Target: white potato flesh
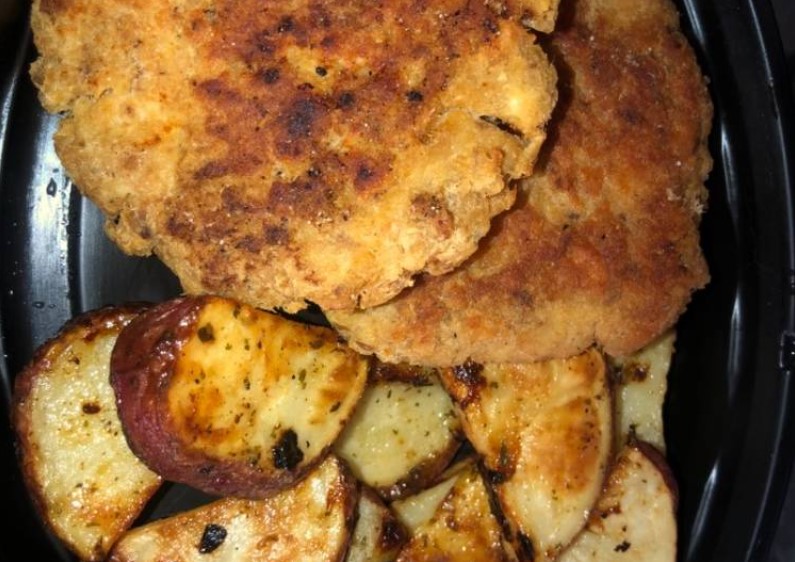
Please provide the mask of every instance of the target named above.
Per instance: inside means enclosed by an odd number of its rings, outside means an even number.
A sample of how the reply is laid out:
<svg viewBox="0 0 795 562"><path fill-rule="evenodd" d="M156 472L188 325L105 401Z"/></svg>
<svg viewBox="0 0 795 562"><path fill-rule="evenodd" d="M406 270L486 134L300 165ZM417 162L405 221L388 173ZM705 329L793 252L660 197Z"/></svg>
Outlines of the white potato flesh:
<svg viewBox="0 0 795 562"><path fill-rule="evenodd" d="M635 354L614 359L617 374L616 405L617 429L617 444L619 448L631 437L650 443L661 451L665 452L665 445L663 419L663 407L667 390L667 379L674 351L675 331L670 331L665 334Z"/></svg>
<svg viewBox="0 0 795 562"><path fill-rule="evenodd" d="M130 323L119 336L111 360L111 380L122 425L131 448L151 469L170 481L183 483L209 494L257 499L267 497L300 479L325 458L355 408L367 382L368 360L346 346L332 329L302 324L219 296L184 297L159 304Z"/></svg>
<svg viewBox="0 0 795 562"><path fill-rule="evenodd" d="M398 499L391 503L391 507L401 521L413 535L420 526L430 520L438 507L456 482L457 476L450 476L437 484L420 492Z"/></svg>
<svg viewBox="0 0 795 562"><path fill-rule="evenodd" d="M389 507L385 505L375 493L368 488L364 488L359 499L357 514L357 520L351 540L350 547L345 558L346 562L390 562L394 561L401 547L408 539L408 532Z"/></svg>
<svg viewBox="0 0 795 562"><path fill-rule="evenodd" d="M352 417L334 447L335 452L349 463L355 475L386 498L393 499L422 488L442 472L458 449L461 439L460 422L455 414L453 402L435 377L427 383L419 385L396 380L377 380L366 389Z"/></svg>
<svg viewBox="0 0 795 562"><path fill-rule="evenodd" d="M466 365L443 371L443 382L453 396L462 415L465 434L482 457L506 520L513 528L517 548L524 552L531 550L536 561L553 559L584 526L589 512L600 494L611 451L613 435L613 412L605 360L599 352L591 350L572 358L529 364Z"/></svg>
<svg viewBox="0 0 795 562"><path fill-rule="evenodd" d="M438 506L431 518L413 531L411 541L400 551L397 562L433 562L441 560L449 562L494 561L499 562L516 560L512 548L505 542L499 522L491 512L488 491L475 465L471 465L455 477L455 482Z"/></svg>
<svg viewBox="0 0 795 562"><path fill-rule="evenodd" d="M156 521L130 531L122 537L111 554L110 562L291 562L305 560L336 562L342 559L348 547L355 516L355 506L358 494L355 482L337 458L329 457L299 483L267 499L255 500L225 498L187 512Z"/></svg>
<svg viewBox="0 0 795 562"><path fill-rule="evenodd" d="M293 430L305 465L320 456L337 437L356 405L366 385L367 359L337 344L336 337L330 330L303 325L223 299L214 299L201 309L193 336L182 347L169 390L169 405L177 431L181 431L193 449L210 451L218 458L238 457L248 451L257 458L263 470L273 470L270 455L282 434L278 428Z"/></svg>
<svg viewBox="0 0 795 562"><path fill-rule="evenodd" d="M630 446L623 450L609 476L606 488L589 520L585 529L561 556L558 562L672 562L676 561L677 543L676 511L677 496L669 470L662 460L662 456L649 451L648 447Z"/></svg>
<svg viewBox="0 0 795 562"><path fill-rule="evenodd" d="M149 469L130 451L121 428L109 379L110 355L119 332L135 315L136 311L107 309L88 314L71 323L54 339L48 343L16 381L14 418L21 461L27 484L46 523L65 544L83 560L103 560L114 542L132 522L160 485L161 478Z"/></svg>

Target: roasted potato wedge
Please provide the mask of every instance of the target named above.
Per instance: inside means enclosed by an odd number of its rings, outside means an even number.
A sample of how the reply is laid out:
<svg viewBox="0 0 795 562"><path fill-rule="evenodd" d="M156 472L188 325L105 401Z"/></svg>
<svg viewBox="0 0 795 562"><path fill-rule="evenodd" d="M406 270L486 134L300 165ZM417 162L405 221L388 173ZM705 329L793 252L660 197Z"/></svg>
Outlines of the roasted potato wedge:
<svg viewBox="0 0 795 562"><path fill-rule="evenodd" d="M366 385L367 360L345 346L331 329L302 324L219 297L189 297L166 302L137 317L120 335L112 356L111 377L120 416L130 447L145 463L168 480L184 483L211 494L252 498L264 498L295 482L321 461L351 415Z"/></svg>
<svg viewBox="0 0 795 562"><path fill-rule="evenodd" d="M110 562L216 562L223 561L270 562L303 560L324 561L342 561L348 547L354 523L358 494L356 481L337 458L329 456L302 481L266 499L256 500L225 498L204 506L131 530L117 543L110 556Z"/></svg>
<svg viewBox="0 0 795 562"><path fill-rule="evenodd" d="M412 535L416 532L418 528L432 518L438 507L456 482L457 476L451 476L424 490L394 501L390 505L400 521L404 524Z"/></svg>
<svg viewBox="0 0 795 562"><path fill-rule="evenodd" d="M522 557L538 561L553 559L585 525L587 515L599 496L612 449L612 404L605 359L598 351L590 350L573 358L530 364L493 364L481 366L472 363L443 371L442 379L461 413L465 433L476 450L481 454L500 505L510 526L517 551Z"/></svg>
<svg viewBox="0 0 795 562"><path fill-rule="evenodd" d="M397 559L400 562L438 561L443 560L448 562L495 561L507 561L516 560L512 547L504 539L500 524L491 511L488 491L478 470L472 463L456 476L452 487L438 506L431 519L420 525L412 534L411 540L401 551Z"/></svg>
<svg viewBox="0 0 795 562"><path fill-rule="evenodd" d="M612 562L618 560L625 562L672 562L676 560L677 542L677 530L675 514L678 494L672 475L661 453L647 444L636 442L624 447L608 477L606 488L590 517L586 528L562 554L558 562Z"/></svg>
<svg viewBox="0 0 795 562"><path fill-rule="evenodd" d="M649 443L665 453L665 445L663 421L663 408L667 387L667 377L674 351L675 331L670 331L665 334L635 354L613 359L616 384L615 394L617 426L616 430L618 450L630 439L635 438Z"/></svg>
<svg viewBox="0 0 795 562"><path fill-rule="evenodd" d="M113 544L136 517L161 483L160 477L149 469L130 451L123 434L109 380L110 355L119 332L143 309L133 306L104 309L84 314L66 325L55 337L39 348L32 360L16 379L12 413L21 465L25 481L42 518L55 534L82 560L103 560Z"/></svg>
<svg viewBox="0 0 795 562"><path fill-rule="evenodd" d="M346 461L359 479L375 489L382 497L392 500L425 487L444 470L455 454L462 440L461 427L450 398L435 376L423 374L413 378L402 374L397 378L384 375L386 368L377 366L354 414L334 446L335 452Z"/></svg>
<svg viewBox="0 0 795 562"><path fill-rule="evenodd" d="M471 458L466 458L453 464L445 470L436 483L425 489L407 496L397 499L390 504L391 509L408 530L410 535L414 535L419 527L431 519L439 506L454 485L459 474L470 467L475 461Z"/></svg>
<svg viewBox="0 0 795 562"><path fill-rule="evenodd" d="M345 562L391 562L395 560L400 549L409 538L408 531L391 510L372 489L365 487L360 492L357 514L358 516Z"/></svg>

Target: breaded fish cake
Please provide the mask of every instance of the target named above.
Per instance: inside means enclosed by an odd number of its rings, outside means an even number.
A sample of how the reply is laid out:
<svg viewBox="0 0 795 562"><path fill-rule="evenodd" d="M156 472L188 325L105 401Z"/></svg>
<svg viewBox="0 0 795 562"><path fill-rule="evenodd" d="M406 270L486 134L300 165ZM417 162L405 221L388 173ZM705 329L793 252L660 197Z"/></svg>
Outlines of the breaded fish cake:
<svg viewBox="0 0 795 562"><path fill-rule="evenodd" d="M395 295L419 273L444 274L474 252L492 217L511 206L516 196L511 181L529 174L545 136L545 126L556 100L556 73L541 49L516 18L501 17L483 2L403 0L329 2L314 0L275 2L215 0L35 0L31 19L40 56L31 71L47 110L66 113L55 138L57 153L78 187L105 212L107 233L128 254L156 253L178 276L188 293L218 293L266 308L301 309L307 299L329 309L376 305Z"/></svg>
<svg viewBox="0 0 795 562"><path fill-rule="evenodd" d="M636 350L674 323L687 304L693 291L707 283L708 271L699 246L698 228L707 195L703 184L712 165L706 144L711 125L712 109L705 82L684 36L679 31L678 14L668 0L574 0L572 13L562 13L548 47L560 75L560 102L550 126L549 139L532 179L524 182L516 208L501 217L479 251L461 268L443 277L426 277L388 304L360 312L332 311L328 318L359 350L375 353L385 361L450 366L471 358L479 362L525 362L572 355L596 342L610 354L623 355Z"/></svg>

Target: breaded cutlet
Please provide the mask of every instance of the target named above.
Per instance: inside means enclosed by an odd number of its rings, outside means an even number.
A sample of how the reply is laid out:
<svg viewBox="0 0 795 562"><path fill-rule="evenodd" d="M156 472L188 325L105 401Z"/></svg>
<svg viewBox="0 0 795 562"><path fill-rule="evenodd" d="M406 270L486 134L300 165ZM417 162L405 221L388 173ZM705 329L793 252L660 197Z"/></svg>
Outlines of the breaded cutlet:
<svg viewBox="0 0 795 562"><path fill-rule="evenodd" d="M680 30L677 9L667 0L576 0L562 4L556 32L544 43L559 73L560 100L535 174L521 186L516 207L499 218L478 252L456 271L441 277L426 277L387 304L362 311L329 311L328 318L358 350L378 355L384 361L446 366L465 362L525 362L570 356L596 343L611 355L625 355L643 346L676 322L694 292L708 281L708 270L700 248L698 228L707 197L704 183L712 164L706 142L711 128L712 108L706 84L690 46Z"/></svg>
<svg viewBox="0 0 795 562"><path fill-rule="evenodd" d="M555 72L535 38L520 22L536 13L546 22L554 15L555 1L538 0L492 5L462 0L400 0L332 2L305 0L277 2L214 0L35 0L31 22L40 56L31 71L45 109L65 114L55 137L56 152L77 186L106 215L106 232L126 253L158 256L178 275L187 293L219 293L263 308L301 309L309 300L327 309L375 306L411 284L416 273L442 274L472 255L494 216L514 203L513 181L531 173L556 97Z"/></svg>

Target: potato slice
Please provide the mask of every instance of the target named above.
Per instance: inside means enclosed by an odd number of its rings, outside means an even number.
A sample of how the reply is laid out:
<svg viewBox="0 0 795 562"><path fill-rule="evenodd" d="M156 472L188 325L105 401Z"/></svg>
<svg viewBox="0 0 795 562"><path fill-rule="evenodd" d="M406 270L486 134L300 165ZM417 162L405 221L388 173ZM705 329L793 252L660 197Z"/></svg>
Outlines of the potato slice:
<svg viewBox="0 0 795 562"><path fill-rule="evenodd" d="M269 498L261 500L225 498L195 509L133 529L123 536L111 553L110 562L209 562L232 561L261 562L293 562L297 560L338 561L343 558L349 543L355 517L355 508L358 497L356 482L337 458L330 456L300 483Z"/></svg>
<svg viewBox="0 0 795 562"><path fill-rule="evenodd" d="M435 376L421 373L415 377L406 376L404 369L396 379L390 370L378 365L373 369L372 382L365 391L352 418L334 446L335 452L346 461L359 479L375 489L383 497L391 500L424 488L443 471L455 454L462 440L461 427L450 398Z"/></svg>
<svg viewBox="0 0 795 562"><path fill-rule="evenodd" d="M572 358L524 365L494 364L484 366L469 364L443 371L442 380L452 395L462 415L465 434L482 457L506 520L515 532L513 540L521 556L538 561L552 559L584 526L588 513L600 494L612 446L612 406L604 359L598 351L591 350Z"/></svg>
<svg viewBox="0 0 795 562"><path fill-rule="evenodd" d="M516 559L511 546L505 542L499 522L491 512L488 491L479 472L474 465L470 465L456 476L454 484L434 513L431 519L418 527L409 542L401 551L397 559L400 562L438 561L443 560L447 562L496 561L508 561Z"/></svg>
<svg viewBox="0 0 795 562"><path fill-rule="evenodd" d="M125 440L116 410L113 391L108 381L111 351L119 333L142 309L131 307L99 309L76 318L62 329L57 336L38 349L31 362L16 379L12 413L21 465L26 484L43 520L64 543L83 560L103 560L111 546L132 522L161 483L160 477L148 469L130 450Z"/></svg>
<svg viewBox="0 0 795 562"><path fill-rule="evenodd" d="M673 477L662 455L651 446L641 443L635 443L623 448L608 478L606 488L590 517L586 528L560 557L558 562L611 562L617 560L624 562L672 562L676 560L677 544L677 531L675 514L678 495Z"/></svg>
<svg viewBox="0 0 795 562"><path fill-rule="evenodd" d="M112 357L111 378L124 430L133 451L149 466L168 480L181 482L211 494L256 498L266 497L295 482L322 460L361 398L367 379L367 360L346 347L331 329L305 325L216 296L173 299L136 318L120 335Z"/></svg>
<svg viewBox="0 0 795 562"><path fill-rule="evenodd" d="M629 438L636 438L651 444L661 451L665 452L665 444L663 422L663 408L667 387L667 377L674 351L675 331L671 330L635 354L614 359L614 369L617 386L616 390L617 448L620 450Z"/></svg>
<svg viewBox="0 0 795 562"><path fill-rule="evenodd" d="M400 549L408 539L408 532L389 507L385 505L377 494L369 488L365 487L360 494L357 513L358 517L351 540L350 546L345 562L391 562L395 559Z"/></svg>
<svg viewBox="0 0 795 562"><path fill-rule="evenodd" d="M473 459L467 458L448 467L440 477L438 482L423 490L393 501L390 506L400 521L406 526L410 535L414 535L419 527L431 519L441 503L453 487L459 474L473 464Z"/></svg>

